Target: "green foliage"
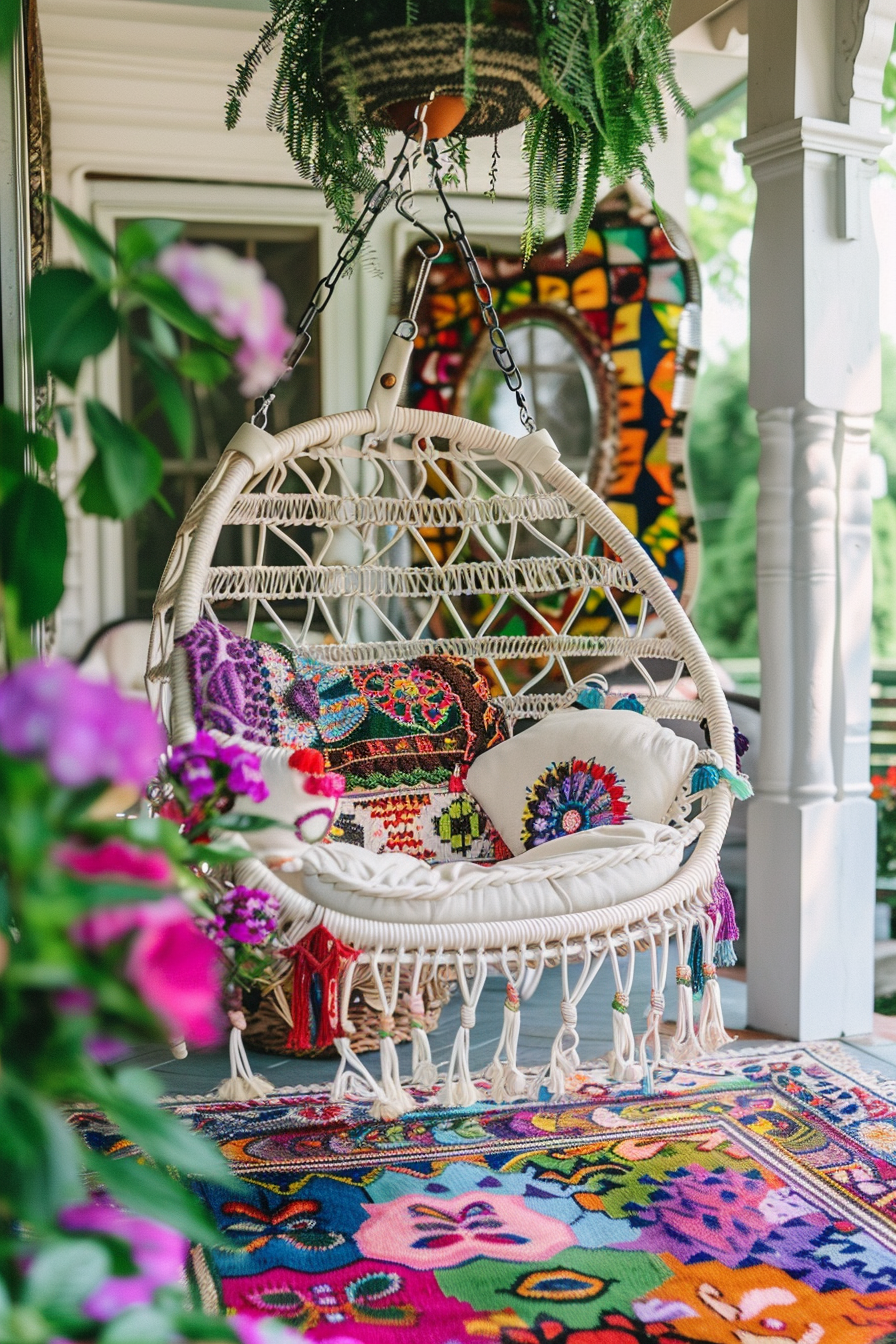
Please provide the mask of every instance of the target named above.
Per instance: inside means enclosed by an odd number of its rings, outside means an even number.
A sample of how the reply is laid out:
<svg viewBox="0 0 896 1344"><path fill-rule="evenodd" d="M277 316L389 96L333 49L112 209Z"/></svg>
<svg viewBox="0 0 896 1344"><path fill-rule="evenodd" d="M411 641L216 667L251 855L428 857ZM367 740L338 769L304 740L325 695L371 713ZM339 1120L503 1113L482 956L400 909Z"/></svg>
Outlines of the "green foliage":
<svg viewBox="0 0 896 1344"><path fill-rule="evenodd" d="M153 267L159 251L177 238L183 225L171 220L138 220L126 226L114 248L87 220L55 201L56 214L69 233L86 269L55 267L34 277L29 302L29 321L35 377L51 391L37 430L28 430L21 415L0 408L0 581L3 587L3 635L8 662L30 651L28 629L53 611L62 595L66 540L64 510L50 482L33 475L33 468L48 474L56 461L56 422L69 435L73 428L73 406L56 401L57 383L75 391L85 362L104 353L118 337L147 377L156 395L143 414L161 411L183 456L191 456L195 425L183 381L190 378L212 387L229 374L228 358L236 343L222 338L206 318L194 312L170 282ZM75 489L82 511L116 519L127 519L158 494L162 475L162 456L136 425L127 423L98 400L84 402L85 423L96 453ZM148 339L134 324L139 315L147 316Z"/></svg>
<svg viewBox="0 0 896 1344"><path fill-rule="evenodd" d="M743 301L746 293L747 275L743 259L732 251L732 242L739 235L752 229L757 195L752 177L732 143L746 133L746 92L736 101L691 132L688 139L689 171L689 233L702 268L704 282L722 296Z"/></svg>
<svg viewBox="0 0 896 1344"><path fill-rule="evenodd" d="M638 173L651 185L644 151L667 132L663 94L668 93L681 111L689 110L675 79L668 21L671 0L527 0L539 58L539 80L547 101L526 122L523 150L530 176L529 211L522 242L525 257L543 240L547 211L575 212L567 240L571 254L581 250L602 176L616 183ZM454 22L466 24L465 98L475 97L475 60L470 42L471 24L501 23L490 0L421 0L413 5L389 0L271 0L272 14L238 70L227 104L227 126L236 125L246 94L263 58L282 42L268 117L269 126L282 134L301 174L321 187L343 230L352 226L356 192L369 192L384 161L387 131L361 116L351 68L343 44L346 38L411 23ZM461 129L444 142L457 179L466 171L466 141ZM342 62L342 76L333 77Z"/></svg>

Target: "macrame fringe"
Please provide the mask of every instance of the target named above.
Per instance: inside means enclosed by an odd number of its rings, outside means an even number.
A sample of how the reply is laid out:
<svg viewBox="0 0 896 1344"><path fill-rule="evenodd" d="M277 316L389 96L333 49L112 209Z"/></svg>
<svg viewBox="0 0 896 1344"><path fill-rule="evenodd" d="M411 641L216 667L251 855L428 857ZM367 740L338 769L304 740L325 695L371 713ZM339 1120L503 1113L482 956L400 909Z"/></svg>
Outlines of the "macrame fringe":
<svg viewBox="0 0 896 1344"><path fill-rule="evenodd" d="M654 1071L661 1061L662 1053L660 1031L664 1018L665 1000L663 992L658 989L651 989L646 1026L639 1045L639 1057L642 1074L642 1088L646 1095L654 1095ZM652 1049L652 1059L647 1052Z"/></svg>
<svg viewBox="0 0 896 1344"><path fill-rule="evenodd" d="M231 1069L230 1077L222 1082L216 1090L215 1095L222 1100L235 1101L252 1100L268 1095L274 1091L274 1085L261 1075L254 1074L245 1051L242 1032L238 1027L232 1026L229 1039L229 1049Z"/></svg>
<svg viewBox="0 0 896 1344"><path fill-rule="evenodd" d="M287 1049L299 1051L330 1047L343 1033L339 1009L339 978L346 966L357 958L360 950L349 947L336 938L321 924L314 928L292 947L281 950L280 956L293 961L292 1005L293 1025L287 1041Z"/></svg>
<svg viewBox="0 0 896 1344"><path fill-rule="evenodd" d="M524 1095L527 1090L527 1080L517 1064L517 1051L520 1032L520 1000L516 988L508 981L504 1003L502 1031L494 1057L484 1076L491 1082L492 1098L498 1102L508 1101ZM503 1049L506 1057L503 1062L500 1057Z"/></svg>
<svg viewBox="0 0 896 1344"><path fill-rule="evenodd" d="M410 1016L412 1053L412 1068L411 1085L426 1089L434 1088L439 1082L438 1070L432 1059L430 1043L425 1027L425 1006L422 994L418 991L405 994L405 1002Z"/></svg>
<svg viewBox="0 0 896 1344"><path fill-rule="evenodd" d="M470 1044L470 1033L475 1025L476 1016L474 1005L463 1003L460 1011L461 1025L456 1033L445 1081L438 1095L438 1104L448 1107L468 1107L473 1105L480 1099L471 1076L469 1056Z"/></svg>
<svg viewBox="0 0 896 1344"><path fill-rule="evenodd" d="M364 1102L385 1105L387 1099L380 1085L353 1050L348 1036L336 1037L334 1044L340 1059L336 1074L330 1089L331 1101L340 1102L349 1100L351 1096Z"/></svg>
<svg viewBox="0 0 896 1344"><path fill-rule="evenodd" d="M711 961L703 965L704 991L698 1031L698 1039L701 1049L707 1053L712 1053L736 1039L726 1032L724 1025L719 984L717 979L715 966Z"/></svg>
<svg viewBox="0 0 896 1344"><path fill-rule="evenodd" d="M390 1014L381 1014L379 1030L380 1086L383 1095L372 1103L371 1112L374 1119L381 1120L392 1120L414 1108L416 1104L413 1097L403 1089L401 1083L399 1062L394 1039L395 1020Z"/></svg>
<svg viewBox="0 0 896 1344"><path fill-rule="evenodd" d="M580 1066L581 1062L578 1053L579 1036L577 1030L577 1006L567 998L562 998L560 1005L562 1023L553 1043L547 1074L547 1086L554 1100L559 1100L565 1093L567 1080Z"/></svg>
<svg viewBox="0 0 896 1344"><path fill-rule="evenodd" d="M635 1083L642 1081L642 1066L636 1062L636 1043L629 1013L629 1000L627 994L617 989L612 1002L612 1017L613 1047L607 1057L609 1077L622 1082Z"/></svg>
<svg viewBox="0 0 896 1344"><path fill-rule="evenodd" d="M693 995L691 985L691 967L686 964L679 964L676 968L676 983L678 991L678 1007L676 1031L666 1053L671 1062L678 1064L689 1062L702 1056L703 1052L695 1031L693 1009Z"/></svg>

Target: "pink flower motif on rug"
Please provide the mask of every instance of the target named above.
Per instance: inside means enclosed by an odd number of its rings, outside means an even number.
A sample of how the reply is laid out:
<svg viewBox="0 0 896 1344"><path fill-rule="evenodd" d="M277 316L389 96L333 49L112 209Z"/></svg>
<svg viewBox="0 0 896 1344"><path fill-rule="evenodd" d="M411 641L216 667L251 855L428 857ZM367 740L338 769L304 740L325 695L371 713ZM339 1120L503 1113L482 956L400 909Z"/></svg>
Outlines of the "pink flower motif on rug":
<svg viewBox="0 0 896 1344"><path fill-rule="evenodd" d="M356 1243L367 1258L388 1261L423 1270L455 1267L478 1256L527 1263L547 1259L578 1242L570 1226L530 1209L521 1195L461 1195L446 1199L430 1198L414 1194L364 1208L369 1218L356 1233Z"/></svg>

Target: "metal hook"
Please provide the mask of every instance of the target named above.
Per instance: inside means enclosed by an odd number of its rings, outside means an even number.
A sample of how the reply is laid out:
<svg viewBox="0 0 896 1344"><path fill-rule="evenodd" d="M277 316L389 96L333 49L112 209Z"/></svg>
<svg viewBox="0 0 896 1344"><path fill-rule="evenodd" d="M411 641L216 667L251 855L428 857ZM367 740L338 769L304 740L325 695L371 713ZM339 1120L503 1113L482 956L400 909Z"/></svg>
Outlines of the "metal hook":
<svg viewBox="0 0 896 1344"><path fill-rule="evenodd" d="M421 263L409 309L407 321L414 327L414 335L416 335L416 315L425 290L431 268L434 262L444 252L444 243L437 233L418 219L415 211L407 207L414 202L414 187L410 186L398 194L395 203L397 212L424 235L428 241L418 242L416 247Z"/></svg>

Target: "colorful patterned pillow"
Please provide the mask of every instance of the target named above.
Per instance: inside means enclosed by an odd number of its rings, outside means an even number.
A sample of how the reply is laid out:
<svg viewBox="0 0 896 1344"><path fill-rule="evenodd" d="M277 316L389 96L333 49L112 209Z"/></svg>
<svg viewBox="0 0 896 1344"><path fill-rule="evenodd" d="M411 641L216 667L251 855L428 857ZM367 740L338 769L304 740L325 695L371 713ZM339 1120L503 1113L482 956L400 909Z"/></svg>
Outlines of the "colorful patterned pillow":
<svg viewBox="0 0 896 1344"><path fill-rule="evenodd" d="M476 759L466 776L466 786L492 820L515 856L544 842L599 826L614 825L629 819L661 823L666 820L678 792L695 767L698 747L642 713L630 710L578 709L555 710L529 729Z"/></svg>
<svg viewBox="0 0 896 1344"><path fill-rule="evenodd" d="M503 712L490 701L488 684L469 661L444 654L403 661L348 667L312 659L281 646L239 637L225 627L203 619L179 642L187 657L197 727L211 729L252 742L293 748L314 746L324 754L326 769L344 775L349 791L446 783L458 767L464 769L483 751L508 737Z"/></svg>
<svg viewBox="0 0 896 1344"><path fill-rule="evenodd" d="M511 855L497 831L474 798L466 792L452 792L446 787L421 786L413 789L382 790L344 795L327 839L356 845L374 853L405 853L429 863L440 863L462 860L489 864Z"/></svg>

